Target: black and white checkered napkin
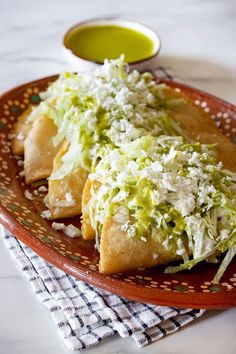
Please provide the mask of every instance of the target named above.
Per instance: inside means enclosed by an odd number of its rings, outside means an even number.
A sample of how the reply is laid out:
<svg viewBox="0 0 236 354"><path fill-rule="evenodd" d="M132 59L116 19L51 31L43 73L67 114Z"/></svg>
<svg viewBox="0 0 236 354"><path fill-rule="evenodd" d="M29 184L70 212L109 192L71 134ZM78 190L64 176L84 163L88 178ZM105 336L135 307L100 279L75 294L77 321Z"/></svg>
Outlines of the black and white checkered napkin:
<svg viewBox="0 0 236 354"><path fill-rule="evenodd" d="M18 240L0 225L0 235L2 235L10 252L29 281L35 293L49 310L60 333L63 338L65 345L72 350L76 350L91 347L97 344L104 338L117 333L122 337L126 337L131 336L139 346L144 346L178 330L185 325L202 315L204 310L181 309L134 302L107 292L85 283L67 274L61 270L45 261ZM154 72L158 77L172 79L173 75L167 68L160 67Z"/></svg>
<svg viewBox="0 0 236 354"><path fill-rule="evenodd" d="M90 347L96 345L105 337L118 333L122 337L126 337L131 336L139 346L143 346L159 339L167 335L176 331L201 315L205 310L179 309L134 302L102 290L78 280L45 261L1 227L0 231L14 259L16 259L21 269L28 279L35 293L50 311L58 329L63 338L65 345L72 350L76 350Z"/></svg>

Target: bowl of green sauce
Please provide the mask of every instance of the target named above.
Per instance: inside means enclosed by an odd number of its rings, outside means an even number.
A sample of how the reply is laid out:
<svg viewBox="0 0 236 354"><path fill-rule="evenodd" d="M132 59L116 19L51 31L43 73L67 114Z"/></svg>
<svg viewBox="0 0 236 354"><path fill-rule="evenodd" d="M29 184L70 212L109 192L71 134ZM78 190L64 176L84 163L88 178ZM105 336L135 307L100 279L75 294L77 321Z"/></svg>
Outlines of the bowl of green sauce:
<svg viewBox="0 0 236 354"><path fill-rule="evenodd" d="M103 63L105 59L116 59L124 53L125 61L129 63L132 69L145 70L155 68L156 61L160 48L160 38L154 31L145 25L137 22L119 18L109 18L102 18L92 19L78 24L70 28L66 33L63 40L65 54L73 65L75 69L79 71L90 70Z"/></svg>

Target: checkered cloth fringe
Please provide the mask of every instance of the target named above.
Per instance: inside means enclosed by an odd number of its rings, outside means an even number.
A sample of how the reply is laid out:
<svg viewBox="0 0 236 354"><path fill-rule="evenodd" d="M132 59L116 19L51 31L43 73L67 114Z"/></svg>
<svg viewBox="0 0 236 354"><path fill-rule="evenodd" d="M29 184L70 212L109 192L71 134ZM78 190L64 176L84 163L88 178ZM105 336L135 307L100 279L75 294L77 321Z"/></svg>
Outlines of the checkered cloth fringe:
<svg viewBox="0 0 236 354"><path fill-rule="evenodd" d="M169 307L159 306L131 301L85 283L71 276L54 266L48 263L37 255L0 225L0 232L11 254L18 264L22 271L28 279L36 295L45 305L49 310L66 346L72 350L77 350L91 347L96 345L104 338L118 333L122 337L132 337L139 346L144 346L178 330L185 325L194 320L203 314L204 310L180 309ZM172 75L166 68L160 67L153 74L163 78L173 79Z"/></svg>

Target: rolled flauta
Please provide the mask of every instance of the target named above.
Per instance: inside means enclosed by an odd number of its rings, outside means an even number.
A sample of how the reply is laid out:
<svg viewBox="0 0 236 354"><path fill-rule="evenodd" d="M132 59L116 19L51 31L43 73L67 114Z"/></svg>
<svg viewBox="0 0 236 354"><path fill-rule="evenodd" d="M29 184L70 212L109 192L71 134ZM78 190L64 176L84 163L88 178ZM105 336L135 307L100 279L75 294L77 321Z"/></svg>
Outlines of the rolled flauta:
<svg viewBox="0 0 236 354"><path fill-rule="evenodd" d="M53 160L57 153L60 148L60 145L56 146L53 143L53 139L57 132L57 128L52 119L44 114L39 114L33 123L32 127L27 136L24 143L25 157L24 164L25 180L27 184L29 184L35 181L49 177L52 171L53 165Z"/></svg>
<svg viewBox="0 0 236 354"><path fill-rule="evenodd" d="M60 179L49 179L48 194L49 207L52 215L52 219L58 218L62 218L71 217L81 214L82 202L82 195L85 184L87 179L88 173L87 171L79 166L77 166L67 175ZM68 150L69 145L66 141L60 149L55 157L53 162L53 166L52 175L57 172L63 163L62 159Z"/></svg>
<svg viewBox="0 0 236 354"><path fill-rule="evenodd" d="M24 154L24 142L32 126L32 123L28 118L32 110L32 108L30 107L24 111L18 118L16 123L14 124L13 131L13 135L11 143L12 145L12 151L14 155L18 155L23 156Z"/></svg>

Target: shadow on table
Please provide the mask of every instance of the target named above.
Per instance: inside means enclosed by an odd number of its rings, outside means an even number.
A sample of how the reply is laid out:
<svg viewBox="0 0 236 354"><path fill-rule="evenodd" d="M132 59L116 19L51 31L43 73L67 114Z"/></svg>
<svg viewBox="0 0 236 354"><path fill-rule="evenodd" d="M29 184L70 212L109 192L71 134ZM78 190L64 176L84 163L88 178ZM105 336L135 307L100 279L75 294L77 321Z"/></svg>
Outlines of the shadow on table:
<svg viewBox="0 0 236 354"><path fill-rule="evenodd" d="M210 319L214 317L220 316L224 311L227 311L223 309L212 310L212 309L210 310L206 310L206 312L199 318L196 320L200 323L202 321L207 320L205 319ZM192 324L194 323L193 321Z"/></svg>
<svg viewBox="0 0 236 354"><path fill-rule="evenodd" d="M194 80L194 79L199 80L209 80L220 79L229 81L230 80L236 80L236 70L232 68L223 65L219 63L210 61L211 60L206 60L200 59L171 56L163 56L165 55L159 57L159 64L160 64L166 67L172 68L181 79Z"/></svg>
<svg viewBox="0 0 236 354"><path fill-rule="evenodd" d="M234 93L236 89L236 69L232 67L228 67L223 65L223 64L208 60L181 57L171 56L160 56L158 64L164 67L168 68L172 70L173 77L175 81L180 81L190 86L195 87L231 102L231 103L235 102Z"/></svg>

